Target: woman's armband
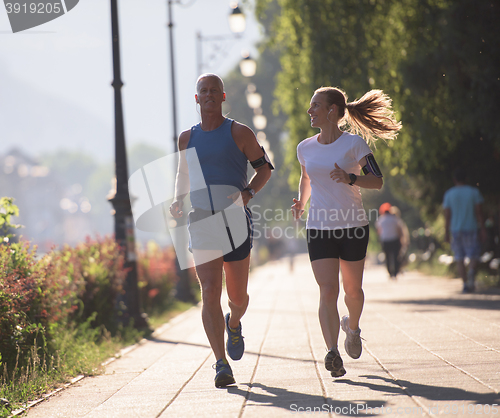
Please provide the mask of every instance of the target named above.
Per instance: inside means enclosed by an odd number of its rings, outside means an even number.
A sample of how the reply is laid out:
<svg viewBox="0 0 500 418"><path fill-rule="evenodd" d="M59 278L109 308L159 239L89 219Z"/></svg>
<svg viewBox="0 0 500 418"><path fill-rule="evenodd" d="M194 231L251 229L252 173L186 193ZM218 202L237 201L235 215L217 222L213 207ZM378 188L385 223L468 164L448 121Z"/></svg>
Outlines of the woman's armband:
<svg viewBox="0 0 500 418"><path fill-rule="evenodd" d="M372 153L365 156L365 157L367 164L363 167L362 168L363 173L366 175L369 173L371 173L377 177L379 178L383 177L382 173Z"/></svg>

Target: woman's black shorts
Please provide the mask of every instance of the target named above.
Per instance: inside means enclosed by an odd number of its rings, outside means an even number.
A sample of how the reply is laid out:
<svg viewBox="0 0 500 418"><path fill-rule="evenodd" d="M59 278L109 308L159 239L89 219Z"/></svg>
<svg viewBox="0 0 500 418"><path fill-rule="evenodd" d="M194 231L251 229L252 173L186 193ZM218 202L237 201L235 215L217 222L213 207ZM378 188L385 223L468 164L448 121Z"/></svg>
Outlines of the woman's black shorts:
<svg viewBox="0 0 500 418"><path fill-rule="evenodd" d="M358 261L365 258L369 239L369 225L362 227L356 227L344 229L327 230L307 229L307 241L310 261L327 258L339 258L346 261Z"/></svg>

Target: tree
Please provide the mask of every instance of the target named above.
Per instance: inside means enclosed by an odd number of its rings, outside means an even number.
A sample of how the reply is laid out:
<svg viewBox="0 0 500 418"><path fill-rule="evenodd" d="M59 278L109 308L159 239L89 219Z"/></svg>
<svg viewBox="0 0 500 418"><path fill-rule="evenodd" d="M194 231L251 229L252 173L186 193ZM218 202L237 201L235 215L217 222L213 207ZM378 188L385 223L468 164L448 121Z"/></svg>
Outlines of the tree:
<svg viewBox="0 0 500 418"><path fill-rule="evenodd" d="M397 191L419 206L426 216L433 217L438 212L444 191L451 186L451 172L456 165L466 166L472 174L471 178L491 202L498 199L500 192L491 171L500 161L500 139L498 135L500 119L495 114L500 97L500 57L496 52L500 45L500 33L497 29L500 13L498 2L481 0L472 4L465 0L257 0L257 11L260 19L273 12L274 20L266 26L270 35L268 47L279 49L282 71L278 74L275 98L280 108L288 117L287 127L290 139L285 161L293 165L289 184L297 184L300 169L295 157L295 146L303 139L313 134L306 111L314 89L326 85L339 86L347 92L351 100L359 97L371 88L382 89L393 98L393 105L403 123L403 130L396 141L378 145L375 154L386 174L392 176Z"/></svg>
<svg viewBox="0 0 500 418"><path fill-rule="evenodd" d="M0 197L0 244L7 243L15 236L12 232L12 230L22 227L21 225L12 223L12 216L19 216L19 210L17 206L13 203L15 199L8 197Z"/></svg>
<svg viewBox="0 0 500 418"><path fill-rule="evenodd" d="M497 52L500 45L500 35L497 26L500 16L499 2L481 1L475 2L473 7L466 0L442 1L427 1L412 4L412 13L404 15L402 20L407 32L414 35L409 38L405 58L398 64L404 90L398 99L402 109L405 134L394 144L393 153L387 153L385 160L400 168L400 173L409 175L412 188L406 195L418 199L426 213L433 215L439 209L444 191L452 185L451 173L455 167L462 166L469 171L471 184L478 185L490 204L499 199L499 187L490 167L498 166L500 159L500 139L497 133L500 128L500 120L497 116L498 103L500 99L500 58Z"/></svg>

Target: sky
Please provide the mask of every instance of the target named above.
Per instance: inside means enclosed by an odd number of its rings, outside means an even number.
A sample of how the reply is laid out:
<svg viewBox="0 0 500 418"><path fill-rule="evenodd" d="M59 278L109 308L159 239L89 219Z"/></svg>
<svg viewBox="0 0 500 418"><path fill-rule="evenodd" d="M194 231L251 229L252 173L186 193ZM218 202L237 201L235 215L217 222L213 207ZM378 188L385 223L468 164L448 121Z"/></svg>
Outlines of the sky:
<svg viewBox="0 0 500 418"><path fill-rule="evenodd" d="M110 12L110 2L105 0L80 0L76 6L66 14L52 21L25 31L12 33L6 9L0 4L0 155L15 145L34 157L61 147L91 154L102 159L112 158L114 151L114 107L112 81L113 77ZM141 141L173 153L172 104L167 0L118 0L122 80L124 84L122 94L127 146ZM174 28L177 92L178 131L184 130L199 121L194 100L194 86L197 76L196 32L200 31L203 37L224 35L232 38L227 18L230 12L229 0L183 0L172 4ZM262 37L262 31L255 19L250 6L241 7L247 18L246 30L241 38L228 40L222 44L223 52L215 57L210 68L204 68L205 72L215 72L223 76L235 66L241 58L241 50L248 50L253 57L257 55L256 45ZM203 43L203 54L210 55L213 47L222 46L208 41Z"/></svg>

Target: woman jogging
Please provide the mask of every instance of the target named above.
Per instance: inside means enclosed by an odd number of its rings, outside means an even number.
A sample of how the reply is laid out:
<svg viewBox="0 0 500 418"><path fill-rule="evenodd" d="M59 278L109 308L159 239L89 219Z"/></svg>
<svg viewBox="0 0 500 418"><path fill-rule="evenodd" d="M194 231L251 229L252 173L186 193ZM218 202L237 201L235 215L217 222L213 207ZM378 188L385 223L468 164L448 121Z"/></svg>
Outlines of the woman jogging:
<svg viewBox="0 0 500 418"><path fill-rule="evenodd" d="M313 128L319 128L321 132L299 143L297 153L301 168L298 199L293 199L292 211L295 219L300 218L310 197L311 199L306 226L309 255L315 277L320 289L319 319L328 352L325 358L325 367L334 378L346 374L337 346L340 326L346 334L345 349L348 355L355 359L360 357L362 350L359 322L364 302L362 280L369 233L368 220L362 204L360 188L379 189L383 186L382 175L368 144L378 139L391 140L395 138L402 125L396 121L391 106L391 99L380 90L372 90L358 100L348 103L346 93L337 88L323 87L315 91L308 110ZM340 320L337 305L339 290L339 269L342 273L345 301L349 314ZM340 129L350 126L349 132ZM360 176L361 169L365 175Z"/></svg>

